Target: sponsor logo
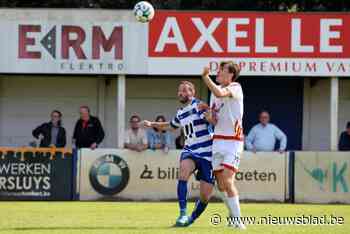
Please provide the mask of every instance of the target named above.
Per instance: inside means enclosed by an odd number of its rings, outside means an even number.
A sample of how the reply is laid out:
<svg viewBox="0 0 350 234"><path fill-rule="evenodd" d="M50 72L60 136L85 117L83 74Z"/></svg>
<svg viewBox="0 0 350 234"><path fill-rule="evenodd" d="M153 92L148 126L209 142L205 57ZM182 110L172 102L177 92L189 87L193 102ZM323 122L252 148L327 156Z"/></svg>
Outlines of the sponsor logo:
<svg viewBox="0 0 350 234"><path fill-rule="evenodd" d="M95 191L103 195L115 195L119 193L124 190L127 185L129 181L130 174L129 169L127 163L123 159L116 155L108 154L109 155L104 155L97 159L93 164L90 170L89 176L90 182Z"/></svg>
<svg viewBox="0 0 350 234"><path fill-rule="evenodd" d="M113 59L118 60L123 59L123 26L115 26L112 30L109 37L106 36L102 26L92 26L91 28L87 28L79 26L67 25L63 25L58 28L57 26L53 26L47 33L43 32L44 25L18 25L18 39L18 58L25 59L42 59L42 52L40 49L34 50L33 47L35 48L39 45L49 53L53 59L59 58L62 59L71 59L75 57L80 60L94 59L96 60L101 59L102 51L109 52L114 49ZM58 37L58 32L61 35Z"/></svg>
<svg viewBox="0 0 350 234"><path fill-rule="evenodd" d="M14 194L22 192L40 192L44 191L47 192L47 195L50 195L51 185L51 178L52 170L51 166L48 162L36 163L20 162L22 163L10 162L0 162L0 194L3 195Z"/></svg>
<svg viewBox="0 0 350 234"><path fill-rule="evenodd" d="M142 172L140 176L140 179L151 179L170 180L177 180L179 177L179 168L171 167L166 168L166 169L158 167L158 168L154 170L150 169L148 165L146 164L144 165L144 169Z"/></svg>
<svg viewBox="0 0 350 234"><path fill-rule="evenodd" d="M57 183L57 181L61 181L62 177L58 177L57 172L60 171L61 166L65 168L61 163L60 166L56 166L55 160L57 159L66 161L64 165L69 165L69 160L72 156L71 150L62 148L58 149L50 148L29 148L25 147L21 148L12 148L0 147L0 197L24 199L28 199L55 198L61 196L63 191L61 187L62 183Z"/></svg>
<svg viewBox="0 0 350 234"><path fill-rule="evenodd" d="M179 168L175 167L161 168L159 167L153 170L146 164L145 163L144 168L140 176L140 179L150 179L173 180L177 180L179 177ZM277 183L278 179L277 173L273 171L263 171L254 170L250 171L240 171L235 174L235 180L238 181L259 181L264 182Z"/></svg>
<svg viewBox="0 0 350 234"><path fill-rule="evenodd" d="M346 45L348 28L344 27L350 18L345 15L329 15L323 16L302 14L295 16L280 14L268 14L264 15L252 13L248 14L238 13L224 14L220 12L214 12L207 14L202 14L194 12L184 14L173 12L160 12L154 20L150 23L149 38L149 56L154 57L232 57L236 56L241 57L266 57L287 58L299 57L309 58L311 57L320 58L324 57L333 58L349 57L350 51ZM279 33L274 32L276 28L279 28Z"/></svg>
<svg viewBox="0 0 350 234"><path fill-rule="evenodd" d="M329 166L330 167L324 168L317 167L313 168L308 168L304 165L302 165L306 173L318 184L321 191L330 191L335 193L338 192L349 192L348 181L348 163L346 162L339 163L335 162L331 162Z"/></svg>
<svg viewBox="0 0 350 234"><path fill-rule="evenodd" d="M18 53L17 57L23 61L28 60L44 60L48 62L51 60L58 62L59 69L63 71L85 71L94 72L121 71L125 69L123 50L123 26L106 27L98 26L58 25L22 24L18 25Z"/></svg>
<svg viewBox="0 0 350 234"><path fill-rule="evenodd" d="M344 27L350 23L350 16L342 14L327 14L323 15L311 14L288 15L282 14L233 13L212 12L208 13L188 12L184 13L164 11L158 13L156 18L150 22L149 31L149 48L148 55L151 66L150 73L155 74L177 74L180 67L182 74L195 75L205 66L209 66L212 73L217 73L219 66L218 60L233 60L241 67L241 75L265 75L304 76L312 74L318 76L346 76L350 71L350 48L348 44L350 32L349 27ZM159 58L170 58L163 61ZM279 29L277 35L275 28Z"/></svg>

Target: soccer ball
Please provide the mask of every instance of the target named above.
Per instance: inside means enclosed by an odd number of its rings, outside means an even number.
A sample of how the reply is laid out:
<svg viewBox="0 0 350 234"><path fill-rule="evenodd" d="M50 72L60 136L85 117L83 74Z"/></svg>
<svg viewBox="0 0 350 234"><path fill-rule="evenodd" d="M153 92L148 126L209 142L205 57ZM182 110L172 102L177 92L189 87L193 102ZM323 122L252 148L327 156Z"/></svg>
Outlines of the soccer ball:
<svg viewBox="0 0 350 234"><path fill-rule="evenodd" d="M144 23L149 22L154 17L155 11L153 7L149 2L145 1L141 1L136 4L133 11L137 21Z"/></svg>

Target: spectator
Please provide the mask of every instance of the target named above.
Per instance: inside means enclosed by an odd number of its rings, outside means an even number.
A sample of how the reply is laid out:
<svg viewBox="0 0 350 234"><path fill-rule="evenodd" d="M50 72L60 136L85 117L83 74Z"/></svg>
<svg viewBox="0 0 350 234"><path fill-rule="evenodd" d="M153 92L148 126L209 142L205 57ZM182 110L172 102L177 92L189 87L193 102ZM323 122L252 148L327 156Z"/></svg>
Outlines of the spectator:
<svg viewBox="0 0 350 234"><path fill-rule="evenodd" d="M274 124L270 124L270 116L268 112L264 110L265 111L261 111L259 118L260 123L254 126L250 131L246 139L246 145L247 149L254 152L261 151L275 151L276 139L280 142L279 153L285 152L287 143L287 138L285 134L276 126Z"/></svg>
<svg viewBox="0 0 350 234"><path fill-rule="evenodd" d="M181 151L184 147L184 145L185 139L183 130L181 130L180 135L175 139L176 149L181 149Z"/></svg>
<svg viewBox="0 0 350 234"><path fill-rule="evenodd" d="M346 131L342 132L340 136L338 147L339 150L342 151L350 151L350 122L348 122L346 126Z"/></svg>
<svg viewBox="0 0 350 234"><path fill-rule="evenodd" d="M151 129L147 132L147 136L149 147L150 149L155 150L160 149L164 150L165 153L167 153L171 147L171 133L168 131L161 131L155 128L152 129ZM166 120L164 116L160 115L156 117L155 122L166 122Z"/></svg>
<svg viewBox="0 0 350 234"><path fill-rule="evenodd" d="M33 130L32 133L33 137L40 140L40 147L58 147L58 148L67 146L66 145L66 132L64 128L62 126L62 114L59 110L55 110L51 112L51 121L46 123L44 123Z"/></svg>
<svg viewBox="0 0 350 234"><path fill-rule="evenodd" d="M127 130L125 140L125 148L129 149L134 151L141 152L147 149L148 147L148 142L147 138L146 133L140 126L141 118L137 115L133 115L130 119L130 128Z"/></svg>
<svg viewBox="0 0 350 234"><path fill-rule="evenodd" d="M90 114L90 110L88 106L81 106L80 109L80 118L76 123L74 130L73 137L73 145L75 144L76 148L89 148L94 149L98 147L99 145L103 140L105 136L105 134L102 126L99 119L95 117Z"/></svg>

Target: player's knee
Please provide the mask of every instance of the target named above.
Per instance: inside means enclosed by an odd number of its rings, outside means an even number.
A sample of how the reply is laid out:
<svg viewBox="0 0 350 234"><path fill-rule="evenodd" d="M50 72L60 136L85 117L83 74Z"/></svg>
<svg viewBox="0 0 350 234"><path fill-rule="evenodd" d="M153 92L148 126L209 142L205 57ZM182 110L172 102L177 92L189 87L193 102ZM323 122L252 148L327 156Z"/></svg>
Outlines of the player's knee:
<svg viewBox="0 0 350 234"><path fill-rule="evenodd" d="M216 188L221 192L225 192L226 188L225 189L225 184L222 177L221 177L217 175L216 180L217 184L216 182Z"/></svg>
<svg viewBox="0 0 350 234"><path fill-rule="evenodd" d="M217 187L220 192L222 192L226 191L226 188L224 183L219 183L218 182Z"/></svg>
<svg viewBox="0 0 350 234"><path fill-rule="evenodd" d="M194 167L192 162L188 160L183 160L185 161L181 161L180 165L180 169L179 178L181 180L185 180L187 181L191 175L193 170L194 170Z"/></svg>
<svg viewBox="0 0 350 234"><path fill-rule="evenodd" d="M224 187L226 191L228 191L232 190L233 185L232 180L228 179L225 179L223 182L223 187Z"/></svg>
<svg viewBox="0 0 350 234"><path fill-rule="evenodd" d="M191 173L187 170L183 169L181 170L180 171L179 180L183 180L187 181L189 178Z"/></svg>
<svg viewBox="0 0 350 234"><path fill-rule="evenodd" d="M232 179L230 178L225 178L223 182L225 185L225 186L232 185Z"/></svg>
<svg viewBox="0 0 350 234"><path fill-rule="evenodd" d="M236 187L233 183L229 183L228 185L227 183L227 189L226 189L228 196L234 196L238 195L238 191Z"/></svg>
<svg viewBox="0 0 350 234"><path fill-rule="evenodd" d="M213 191L213 187L212 186L210 187L206 187L201 189L200 194L200 199L201 201L206 203L209 202L210 199Z"/></svg>

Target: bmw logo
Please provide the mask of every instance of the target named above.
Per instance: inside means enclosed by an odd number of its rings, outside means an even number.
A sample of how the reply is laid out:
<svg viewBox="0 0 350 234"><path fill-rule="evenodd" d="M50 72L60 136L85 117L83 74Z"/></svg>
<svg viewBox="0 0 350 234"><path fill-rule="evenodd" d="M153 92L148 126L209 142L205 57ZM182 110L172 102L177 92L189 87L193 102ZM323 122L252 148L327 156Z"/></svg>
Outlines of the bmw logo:
<svg viewBox="0 0 350 234"><path fill-rule="evenodd" d="M90 170L89 176L91 184L95 191L103 195L114 195L121 192L128 184L130 172L127 163L123 159L116 155L108 154L109 155L104 155L97 159L93 164Z"/></svg>

